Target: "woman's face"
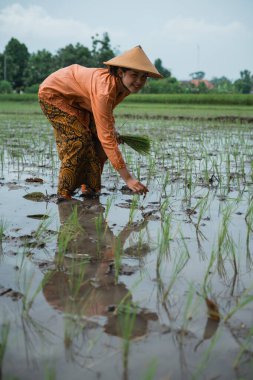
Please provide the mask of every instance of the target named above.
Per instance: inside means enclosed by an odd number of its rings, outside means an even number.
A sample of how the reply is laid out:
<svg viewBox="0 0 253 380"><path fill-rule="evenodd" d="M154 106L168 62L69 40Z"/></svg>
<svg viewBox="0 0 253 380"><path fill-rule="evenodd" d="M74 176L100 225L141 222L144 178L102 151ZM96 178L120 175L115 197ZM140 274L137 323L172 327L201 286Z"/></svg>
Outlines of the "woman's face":
<svg viewBox="0 0 253 380"><path fill-rule="evenodd" d="M137 71L130 69L124 72L120 67L118 70L118 74L124 86L132 93L136 93L142 89L146 82L148 76L147 73L141 71Z"/></svg>

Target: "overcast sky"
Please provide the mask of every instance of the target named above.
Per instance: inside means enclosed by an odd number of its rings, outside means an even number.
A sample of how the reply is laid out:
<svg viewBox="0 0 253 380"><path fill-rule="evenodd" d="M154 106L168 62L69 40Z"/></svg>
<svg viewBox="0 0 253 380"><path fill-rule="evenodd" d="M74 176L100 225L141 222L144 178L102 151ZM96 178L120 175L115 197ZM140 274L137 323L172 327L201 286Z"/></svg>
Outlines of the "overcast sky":
<svg viewBox="0 0 253 380"><path fill-rule="evenodd" d="M253 75L253 0L128 0L124 1L114 0L25 0L0 0L0 53L3 51L10 38L14 37L27 45L29 52L35 52L44 48L54 53L59 49L70 43L74 44L78 42L90 48L91 44L91 36L108 32L112 46L122 52L140 44L153 62L156 58L161 58L164 67L168 68L177 79L190 79L189 74L200 70L206 72L206 78L220 77L224 75L233 80L239 78L241 70L248 69Z"/></svg>

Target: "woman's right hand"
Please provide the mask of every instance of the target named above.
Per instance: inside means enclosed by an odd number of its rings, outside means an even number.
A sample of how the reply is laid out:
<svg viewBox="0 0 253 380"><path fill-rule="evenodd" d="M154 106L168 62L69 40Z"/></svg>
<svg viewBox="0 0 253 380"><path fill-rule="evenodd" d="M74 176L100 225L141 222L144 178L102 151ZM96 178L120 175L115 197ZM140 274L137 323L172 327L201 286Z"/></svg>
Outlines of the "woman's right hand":
<svg viewBox="0 0 253 380"><path fill-rule="evenodd" d="M127 168L126 167L124 168L118 170L118 171L120 175L125 182L129 189L133 191L134 193L139 194L145 194L149 191L148 188L139 181L132 176L129 172Z"/></svg>
<svg viewBox="0 0 253 380"><path fill-rule="evenodd" d="M128 180L127 179L126 183L129 189L133 191L134 193L141 194L141 195L144 194L144 195L149 191L147 187L140 182L134 178L132 178Z"/></svg>

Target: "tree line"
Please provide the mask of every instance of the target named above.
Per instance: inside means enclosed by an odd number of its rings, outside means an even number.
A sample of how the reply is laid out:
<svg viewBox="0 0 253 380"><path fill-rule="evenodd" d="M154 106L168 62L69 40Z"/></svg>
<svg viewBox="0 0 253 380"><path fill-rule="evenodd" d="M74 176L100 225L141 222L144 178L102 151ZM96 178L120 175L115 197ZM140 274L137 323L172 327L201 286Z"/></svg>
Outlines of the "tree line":
<svg viewBox="0 0 253 380"><path fill-rule="evenodd" d="M91 37L91 50L80 43L74 44L69 44L64 47L57 50L55 55L45 49L33 53L29 53L28 49L24 43L22 43L15 38L11 38L0 55L0 93L22 92L35 93L38 91L39 84L51 73L63 67L76 63L88 67L104 67L103 62L117 55L116 50L111 46L111 42L108 33L104 33L101 37L97 34ZM233 82L224 76L220 78L213 78L211 81L213 88L208 87L203 79L206 74L201 71L189 74L193 78L199 81L180 81L171 75L171 71L163 66L161 58L157 58L154 63L159 72L165 77L162 80L150 79L147 86L141 91L144 93L203 93L207 92L236 93L250 93L253 86L253 75L247 70L240 71L240 76L237 80Z"/></svg>

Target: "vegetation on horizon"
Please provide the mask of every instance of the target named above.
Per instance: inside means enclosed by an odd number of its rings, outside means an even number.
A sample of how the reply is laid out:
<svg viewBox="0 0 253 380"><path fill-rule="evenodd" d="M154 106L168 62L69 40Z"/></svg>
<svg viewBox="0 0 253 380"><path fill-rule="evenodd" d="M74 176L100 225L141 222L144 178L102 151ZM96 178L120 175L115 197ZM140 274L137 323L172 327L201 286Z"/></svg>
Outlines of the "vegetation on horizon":
<svg viewBox="0 0 253 380"><path fill-rule="evenodd" d="M92 37L92 45L91 50L80 43L75 45L71 44L59 49L55 55L45 49L30 54L25 44L20 42L15 38L11 38L0 55L0 93L22 92L31 93L37 93L39 85L49 74L63 67L73 64L78 64L89 67L104 67L103 62L113 57L118 53L115 48L112 48L110 39L108 33L104 33L101 38L98 34ZM252 91L253 83L253 76L249 70L242 70L238 79L233 82L224 76L220 78L214 78L210 81L204 80L205 73L202 71L188 74L193 80L185 81L181 81L172 76L171 71L163 67L162 60L158 58L153 62L164 78L160 80L149 78L148 84L142 91L143 93L160 94L182 94L195 93L199 94L212 92L221 93L237 93L248 94Z"/></svg>
<svg viewBox="0 0 253 380"><path fill-rule="evenodd" d="M133 94L130 96L125 98L122 104L152 104L156 105L161 104L165 105L178 104L186 104L221 105L230 105L253 106L253 94L225 94L209 93L207 94L198 94L197 96L194 94ZM37 94L30 94L24 93L20 94L16 93L6 94L0 94L0 102L16 102L20 103L22 102L27 103L38 102L38 98Z"/></svg>

